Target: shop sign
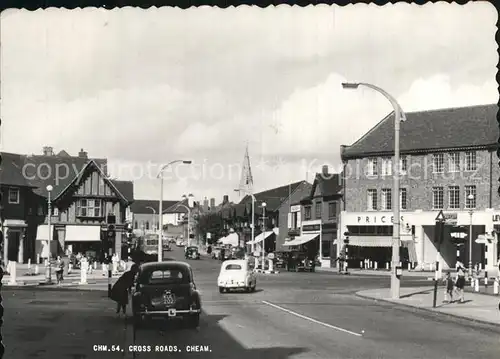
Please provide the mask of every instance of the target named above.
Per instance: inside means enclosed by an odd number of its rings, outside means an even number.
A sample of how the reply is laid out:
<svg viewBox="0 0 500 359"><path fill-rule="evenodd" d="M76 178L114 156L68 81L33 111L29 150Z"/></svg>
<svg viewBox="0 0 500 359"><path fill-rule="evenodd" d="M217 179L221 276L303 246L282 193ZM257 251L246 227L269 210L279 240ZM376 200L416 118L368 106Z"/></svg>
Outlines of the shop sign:
<svg viewBox="0 0 500 359"><path fill-rule="evenodd" d="M376 214L378 215L373 215L357 216L357 223L360 225L386 225L384 224L391 225L393 222L393 218L395 218L391 215L381 214L380 215ZM400 219L403 224L404 222L404 216L401 216Z"/></svg>
<svg viewBox="0 0 500 359"><path fill-rule="evenodd" d="M301 208L301 206L299 205L295 205L291 206L291 209L290 209L292 213L296 212L300 212Z"/></svg>
<svg viewBox="0 0 500 359"><path fill-rule="evenodd" d="M444 215L445 223L448 225L457 225L458 221L458 213L444 213Z"/></svg>
<svg viewBox="0 0 500 359"><path fill-rule="evenodd" d="M492 217L492 222L495 223L500 223L500 214L493 214Z"/></svg>
<svg viewBox="0 0 500 359"><path fill-rule="evenodd" d="M313 224L309 225L303 225L302 228L302 232L319 232L321 228L321 225L319 224Z"/></svg>

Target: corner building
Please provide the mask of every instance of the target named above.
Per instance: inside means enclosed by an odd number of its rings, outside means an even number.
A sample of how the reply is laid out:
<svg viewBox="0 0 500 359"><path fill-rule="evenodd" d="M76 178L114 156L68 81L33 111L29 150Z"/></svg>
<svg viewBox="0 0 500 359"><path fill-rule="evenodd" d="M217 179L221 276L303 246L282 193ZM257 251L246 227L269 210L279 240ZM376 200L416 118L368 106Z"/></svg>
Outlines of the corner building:
<svg viewBox="0 0 500 359"><path fill-rule="evenodd" d="M415 269L432 269L437 257L434 228L437 215L441 209L448 219L439 260L443 269L455 266L458 248L460 258L467 266L471 257L474 264L479 263L487 270L493 270L500 253L497 243L500 230L500 201L498 191L500 171L496 152L499 138L499 125L497 121L498 105L473 106L407 113L407 120L401 123L400 134L400 162L401 256L403 262L409 262ZM341 146L341 156L344 167L344 201L341 217L340 234L344 240L347 231L350 239L349 255L359 261L369 259L377 262L379 268L391 261L392 225L393 210L392 205L394 140L394 113L391 113L351 146ZM454 224L465 227L467 234L465 245L457 247L449 233ZM469 232L472 227L472 253L469 249ZM484 234L492 235L491 240L483 240L478 236ZM338 242L339 252L342 243Z"/></svg>

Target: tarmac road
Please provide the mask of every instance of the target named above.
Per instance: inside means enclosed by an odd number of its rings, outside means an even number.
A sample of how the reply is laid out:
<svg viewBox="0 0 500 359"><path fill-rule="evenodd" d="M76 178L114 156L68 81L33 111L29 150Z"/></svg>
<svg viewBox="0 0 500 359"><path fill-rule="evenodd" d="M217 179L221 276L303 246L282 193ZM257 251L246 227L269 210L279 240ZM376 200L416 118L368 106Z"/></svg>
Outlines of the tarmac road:
<svg viewBox="0 0 500 359"><path fill-rule="evenodd" d="M422 314L355 297L352 292L364 289L388 286L389 277L341 276L328 273L283 273L276 275L259 275L256 293L219 293L216 284L220 262L206 258L198 261L190 261L193 267L197 286L202 294L204 312L198 329L184 329L180 323L157 321L137 331L134 344L132 326L116 316L113 305L104 292L77 291L66 289L9 289L4 287L5 321L3 332L7 358L133 358L130 349L136 349L135 358L161 358L167 350L177 358L189 358L194 357L243 359L247 358L270 359L299 358L303 359L358 358L410 359L415 358L498 358L500 331L467 322ZM119 351L95 351L94 345L119 346ZM402 285L420 286L425 279L408 279ZM176 248L171 256L182 259L182 251ZM136 350L149 348L150 352Z"/></svg>

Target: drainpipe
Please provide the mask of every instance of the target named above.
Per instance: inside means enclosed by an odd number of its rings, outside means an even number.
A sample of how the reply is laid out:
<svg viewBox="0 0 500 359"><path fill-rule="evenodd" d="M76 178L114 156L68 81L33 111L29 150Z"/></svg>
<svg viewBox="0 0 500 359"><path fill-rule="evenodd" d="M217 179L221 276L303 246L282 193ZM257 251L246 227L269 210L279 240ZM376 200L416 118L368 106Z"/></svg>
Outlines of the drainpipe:
<svg viewBox="0 0 500 359"><path fill-rule="evenodd" d="M493 151L491 151L490 154L490 163L489 184L490 188L489 201L489 208L493 208L492 202L493 192L493 169L492 171L493 163Z"/></svg>

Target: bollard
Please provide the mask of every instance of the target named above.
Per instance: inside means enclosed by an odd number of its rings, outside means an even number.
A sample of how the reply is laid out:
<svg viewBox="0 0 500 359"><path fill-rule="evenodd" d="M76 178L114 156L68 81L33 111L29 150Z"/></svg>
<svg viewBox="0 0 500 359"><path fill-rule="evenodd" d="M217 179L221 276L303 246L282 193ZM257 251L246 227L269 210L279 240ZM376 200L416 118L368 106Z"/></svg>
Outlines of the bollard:
<svg viewBox="0 0 500 359"><path fill-rule="evenodd" d="M448 294L447 287L445 284L444 291L444 300L442 301L447 302L451 301L450 300L448 297Z"/></svg>
<svg viewBox="0 0 500 359"><path fill-rule="evenodd" d="M9 284L11 285L15 285L17 284L16 277L17 267L16 269L17 262L13 261L11 261L10 264L9 273L10 271L10 277Z"/></svg>
<svg viewBox="0 0 500 359"><path fill-rule="evenodd" d="M476 278L474 281L474 292L479 292L479 279Z"/></svg>
<svg viewBox="0 0 500 359"><path fill-rule="evenodd" d="M80 284L87 284L87 269L85 265L81 265L80 276Z"/></svg>
<svg viewBox="0 0 500 359"><path fill-rule="evenodd" d="M411 270L412 269L411 262L408 262L407 266L408 270Z"/></svg>
<svg viewBox="0 0 500 359"><path fill-rule="evenodd" d="M31 271L31 260L29 257L28 262L28 270Z"/></svg>
<svg viewBox="0 0 500 359"><path fill-rule="evenodd" d="M378 262L375 261L374 264L374 269L377 270L378 268Z"/></svg>
<svg viewBox="0 0 500 359"><path fill-rule="evenodd" d="M68 268L68 274L70 274L71 273L73 268L73 264L71 263L69 263Z"/></svg>
<svg viewBox="0 0 500 359"><path fill-rule="evenodd" d="M386 270L390 269L389 268L389 264L390 263L386 262Z"/></svg>
<svg viewBox="0 0 500 359"><path fill-rule="evenodd" d="M112 283L112 273L111 266L108 266L108 297L111 297L111 292L112 286L111 281Z"/></svg>
<svg viewBox="0 0 500 359"><path fill-rule="evenodd" d="M94 262L94 266L93 264L94 270L97 270L97 262Z"/></svg>
<svg viewBox="0 0 500 359"><path fill-rule="evenodd" d="M271 259L270 258L268 262L269 264L269 271L272 272L273 272L273 260Z"/></svg>
<svg viewBox="0 0 500 359"><path fill-rule="evenodd" d="M39 266L37 263L35 266L35 275L38 275L39 273Z"/></svg>
<svg viewBox="0 0 500 359"><path fill-rule="evenodd" d="M104 273L106 271L106 267L105 263L102 263L101 267L103 268L101 268Z"/></svg>
<svg viewBox="0 0 500 359"><path fill-rule="evenodd" d="M499 293L499 279L497 278L495 278L493 286L493 294L498 295Z"/></svg>
<svg viewBox="0 0 500 359"><path fill-rule="evenodd" d="M360 261L360 269L364 269L364 265L363 261Z"/></svg>
<svg viewBox="0 0 500 359"><path fill-rule="evenodd" d="M36 264L40 264L40 254L37 254L36 259Z"/></svg>
<svg viewBox="0 0 500 359"><path fill-rule="evenodd" d="M488 275L487 271L485 271L485 275L484 280L485 289L487 290L488 286Z"/></svg>

